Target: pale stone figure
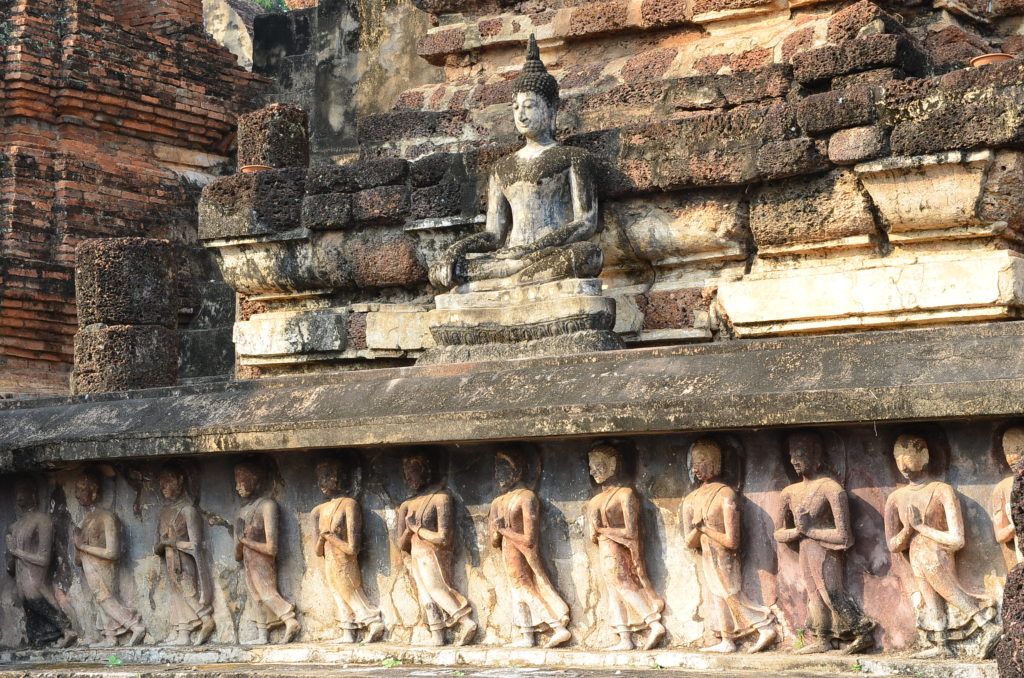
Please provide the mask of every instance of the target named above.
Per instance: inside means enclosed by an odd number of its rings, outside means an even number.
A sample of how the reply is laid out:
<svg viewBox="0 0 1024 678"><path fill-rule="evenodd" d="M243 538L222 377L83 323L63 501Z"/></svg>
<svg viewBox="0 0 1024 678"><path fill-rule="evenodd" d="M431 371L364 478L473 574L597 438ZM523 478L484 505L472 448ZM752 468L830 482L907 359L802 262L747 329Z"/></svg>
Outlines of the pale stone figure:
<svg viewBox="0 0 1024 678"><path fill-rule="evenodd" d="M381 639L385 630L380 611L370 602L364 590L358 559L362 546L362 514L360 506L354 498L343 496L343 471L341 459L328 458L319 462L316 468L318 487L328 500L314 508L310 516L313 533L317 535L316 555L324 559L325 578L335 600L338 621L342 631L340 642L349 643L356 642L355 632L365 629L364 642L375 642Z"/></svg>
<svg viewBox="0 0 1024 678"><path fill-rule="evenodd" d="M398 511L397 538L399 549L410 554L410 568L417 590L420 603L426 615L432 645L444 645L444 628L457 628L454 641L455 645L465 645L474 639L478 626L471 618L472 609L467 599L452 586L452 568L454 556L455 537L453 500L447 488L433 478L429 459L424 454L411 454L402 460L403 477L413 496L401 504Z"/></svg>
<svg viewBox="0 0 1024 678"><path fill-rule="evenodd" d="M1023 559L1020 546L1016 538L1016 531L1011 512L1011 492L1015 474L1012 473L997 484L992 496L991 509L996 540L1001 546L1008 571ZM1024 428L1014 427L1005 431L1002 438L1003 453L1011 471L1015 470L1018 464L1024 456Z"/></svg>
<svg viewBox="0 0 1024 678"><path fill-rule="evenodd" d="M491 547L501 549L514 605L513 619L522 637L511 645L515 647L531 647L535 645L537 632L550 630L552 635L544 647L555 647L569 641L572 636L566 627L569 620L569 608L551 583L540 554L540 502L536 493L524 484L525 460L517 451L499 452L495 460L495 482L502 494L491 503L488 522Z"/></svg>
<svg viewBox="0 0 1024 678"><path fill-rule="evenodd" d="M729 653L737 650L737 640L756 633L757 639L746 651L753 653L763 650L777 639L774 615L768 607L753 603L743 593L742 561L740 555L742 524L738 492L719 480L723 455L721 448L713 439L701 439L690 447L691 470L702 485L685 498L682 505L681 523L687 546L700 553L702 590L709 615L707 622L718 640L717 644L702 649L706 652Z"/></svg>
<svg viewBox="0 0 1024 678"><path fill-rule="evenodd" d="M116 645L118 637L130 633L128 645L138 645L143 641L146 630L137 612L118 598L117 569L121 554L120 519L112 512L97 505L101 497L101 479L95 472L86 471L81 473L76 482L75 491L78 502L87 511L81 525L73 530L72 538L76 553L76 564L81 566L86 584L100 610L103 623L100 629L107 645Z"/></svg>
<svg viewBox="0 0 1024 678"><path fill-rule="evenodd" d="M38 495L35 483L27 478L21 478L15 483L15 502L20 514L18 518L10 527L5 537L7 572L13 576L25 615L26 636L31 646L53 643L60 647L69 647L78 639L68 618L58 603L50 575L53 557L54 527L52 516L38 509Z"/></svg>
<svg viewBox="0 0 1024 678"><path fill-rule="evenodd" d="M912 601L916 609L919 634L924 649L915 654L914 658L941 658L954 656L948 643L966 639L980 629L983 634L977 646L977 654L983 658L991 652L1001 633L995 603L986 596L968 592L961 583L957 571L955 554L965 546L965 534L959 499L953 487L930 476L927 469L930 455L926 440L920 436L902 435L895 441L894 454L899 472L910 482L888 496L885 507L885 530L890 552L907 558L913 577Z"/></svg>
<svg viewBox="0 0 1024 678"><path fill-rule="evenodd" d="M598 214L591 156L586 150L559 145L554 136L559 99L559 84L546 70L540 59L535 39L531 36L527 59L520 76L515 82L514 118L516 128L526 139L525 147L497 162L489 180L486 230L455 243L430 270L430 278L435 286L446 289L465 282L504 279L513 284L530 284L568 278L590 278L599 274L604 263L600 246L587 240L598 230Z"/></svg>
<svg viewBox="0 0 1024 678"><path fill-rule="evenodd" d="M158 520L158 540L153 551L164 560L170 597L170 618L175 634L166 642L171 645L201 645L208 641L216 627L213 617L213 587L204 547L203 517L186 491L186 472L178 464L169 464L159 472L158 481L161 493L167 503L161 509Z"/></svg>
<svg viewBox="0 0 1024 678"><path fill-rule="evenodd" d="M617 633L619 641L611 650L634 650L632 632L648 631L642 647L648 650L657 646L665 636L665 628L661 621L665 603L655 591L648 576L644 555L644 540L642 532L640 498L635 489L629 485L623 466L622 452L615 446L608 444L597 444L589 453L590 474L600 487L600 492L589 501L586 509L589 538L597 545L600 559L600 571L604 581L608 615L607 620Z"/></svg>
<svg viewBox="0 0 1024 678"><path fill-rule="evenodd" d="M277 557L279 550L279 507L275 500L262 494L266 489L266 470L258 463L244 462L235 466L234 473L237 494L245 501L236 517L234 527L236 561L243 562L248 594L246 609L247 615L254 623L257 631L256 644L268 644L270 628L284 625L282 643L294 641L302 628L296 617L295 606L281 595L278 589Z"/></svg>
<svg viewBox="0 0 1024 678"><path fill-rule="evenodd" d="M812 432L798 432L789 436L788 443L792 466L802 480L783 489L780 498L780 506L775 519L775 539L780 543L793 545L798 549L800 569L807 599L808 618L807 625L816 640L795 651L800 654L831 651L834 643L850 642L841 652L848 654L864 651L874 644L872 632L876 624L863 613L847 592L844 581L844 554L854 543L846 491L836 480L822 473L824 446L820 436Z"/></svg>

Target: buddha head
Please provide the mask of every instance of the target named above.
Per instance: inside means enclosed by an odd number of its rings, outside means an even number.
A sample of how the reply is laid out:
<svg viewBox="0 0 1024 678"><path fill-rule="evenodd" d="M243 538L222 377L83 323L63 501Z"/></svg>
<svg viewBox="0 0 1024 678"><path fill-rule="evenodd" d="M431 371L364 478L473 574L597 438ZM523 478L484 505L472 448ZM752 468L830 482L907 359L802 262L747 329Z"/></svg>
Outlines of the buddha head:
<svg viewBox="0 0 1024 678"><path fill-rule="evenodd" d="M808 478L814 476L820 468L824 450L824 445L820 435L812 431L797 431L788 436L788 445L791 463L796 473L802 477Z"/></svg>
<svg viewBox="0 0 1024 678"><path fill-rule="evenodd" d="M513 104L513 111L516 130L530 141L547 142L553 140L559 102L559 86L556 79L548 73L540 57L535 37L531 35L528 47L526 60L519 76L514 83L515 98Z"/></svg>
<svg viewBox="0 0 1024 678"><path fill-rule="evenodd" d="M929 452L927 441L921 436L904 434L898 437L894 445L894 457L900 473L909 480L914 480L921 477L924 473L929 461Z"/></svg>
<svg viewBox="0 0 1024 678"><path fill-rule="evenodd" d="M1003 433L1002 442L1004 456L1011 469L1015 470L1018 464L1024 456L1024 428L1018 427L1013 427L1008 429Z"/></svg>
<svg viewBox="0 0 1024 678"><path fill-rule="evenodd" d="M247 461L237 464L234 468L234 475L236 492L243 500L258 495L264 488L266 477L266 471L260 464L254 461Z"/></svg>
<svg viewBox="0 0 1024 678"><path fill-rule="evenodd" d="M81 472L76 481L75 486L75 495L79 504L84 507L90 507L97 503L101 496L101 483L100 476L93 470L86 470Z"/></svg>
<svg viewBox="0 0 1024 678"><path fill-rule="evenodd" d="M184 492L186 480L186 475L184 470L179 464L173 463L169 463L162 468L158 475L158 482L162 496L169 501L174 501L180 498Z"/></svg>
<svg viewBox="0 0 1024 678"><path fill-rule="evenodd" d="M721 474L722 452L720 445L710 438L704 438L694 442L690 448L690 456L691 472L700 482L710 482Z"/></svg>
<svg viewBox="0 0 1024 678"><path fill-rule="evenodd" d="M523 455L517 451L511 450L496 453L495 460L495 483L501 492L507 492L522 480L524 473L525 461Z"/></svg>
<svg viewBox="0 0 1024 678"><path fill-rule="evenodd" d="M332 497L341 493L343 488L343 471L341 461L336 458L331 457L323 459L316 464L316 471L317 485L322 494L327 497Z"/></svg>

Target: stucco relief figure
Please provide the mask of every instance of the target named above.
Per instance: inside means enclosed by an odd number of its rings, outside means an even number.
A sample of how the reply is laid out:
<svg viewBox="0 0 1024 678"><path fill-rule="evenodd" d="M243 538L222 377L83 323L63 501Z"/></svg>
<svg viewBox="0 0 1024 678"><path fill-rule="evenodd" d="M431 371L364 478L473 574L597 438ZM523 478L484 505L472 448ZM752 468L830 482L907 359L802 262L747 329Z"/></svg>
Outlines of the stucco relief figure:
<svg viewBox="0 0 1024 678"><path fill-rule="evenodd" d="M410 568L417 590L420 603L425 613L433 645L443 645L445 628L456 628L454 644L463 645L472 641L479 626L471 619L472 609L467 599L452 586L452 571L455 543L454 513L453 500L448 490L432 476L430 462L424 454L414 454L405 457L402 462L403 479L414 496L401 504L398 511L397 540L400 550L410 553Z"/></svg>
<svg viewBox="0 0 1024 678"><path fill-rule="evenodd" d="M553 633L543 647L555 647L569 641L572 636L566 627L569 620L569 608L553 586L547 574L540 552L540 502L537 494L524 483L525 459L517 451L498 452L495 459L495 483L502 494L492 502L489 513L488 528L491 546L501 550L513 602L513 619L522 637L511 645L515 647L531 647L535 645L537 633L549 630Z"/></svg>
<svg viewBox="0 0 1024 678"><path fill-rule="evenodd" d="M780 506L775 519L775 538L779 543L792 545L798 550L800 569L807 599L807 627L816 639L795 652L802 654L831 651L834 643L849 642L841 652L848 654L864 651L874 644L872 632L876 623L866 616L847 592L844 581L844 567L845 553L854 543L846 491L836 480L823 473L824 444L820 436L812 432L798 432L789 436L788 443L792 466L802 480L783 489L780 498Z"/></svg>
<svg viewBox="0 0 1024 678"><path fill-rule="evenodd" d="M80 474L75 485L76 499L86 512L82 524L73 530L72 539L76 554L76 564L81 566L86 584L100 610L103 624L100 629L107 645L116 645L119 637L129 634L128 645L138 645L143 641L146 630L138 613L119 598L117 569L121 554L121 524L119 518L112 512L98 505L102 495L101 479L95 472L85 471Z"/></svg>
<svg viewBox="0 0 1024 678"><path fill-rule="evenodd" d="M757 635L747 651L753 653L763 650L777 639L774 615L768 607L753 603L743 593L742 561L740 555L742 524L738 492L720 480L722 461L722 449L713 439L701 439L690 447L691 470L702 485L683 500L681 524L687 546L701 554L701 582L705 605L709 614L707 622L719 642L702 650L706 652L729 653L737 650L737 641L749 635Z"/></svg>
<svg viewBox="0 0 1024 678"><path fill-rule="evenodd" d="M979 655L984 658L991 652L1001 633L994 602L985 596L968 592L959 580L955 554L965 546L965 534L959 498L951 485L935 479L928 473L929 451L925 438L903 434L895 441L894 454L899 472L910 482L888 496L885 507L885 530L890 552L907 559L913 576L911 597L916 610L920 641L925 648L913 656L917 658L941 658L954 656L949 643L965 639L980 629L983 634L977 646Z"/></svg>
<svg viewBox="0 0 1024 678"><path fill-rule="evenodd" d="M157 474L160 491L166 502L159 514L157 542L154 548L155 554L163 558L170 596L170 619L175 634L166 641L172 645L200 645L208 641L216 627L213 617L213 586L205 553L203 517L186 491L186 472L178 464L168 464Z"/></svg>
<svg viewBox="0 0 1024 678"><path fill-rule="evenodd" d="M430 279L435 286L446 289L462 283L505 279L512 284L530 284L568 278L589 278L600 274L604 257L599 246L587 240L598 231L598 214L591 155L583 149L564 146L554 140L559 98L559 84L546 70L540 58L536 42L531 35L526 62L514 85L515 97L513 108L516 129L526 138L523 148L499 161L490 176L485 230L455 243L430 270Z"/></svg>
<svg viewBox="0 0 1024 678"><path fill-rule="evenodd" d="M277 557L279 550L279 507L275 500L262 494L267 490L266 470L258 463L244 462L234 466L236 492L245 502L236 517L234 527L236 561L243 563L246 580L248 597L245 616L254 622L257 631L256 644L269 643L269 629L284 625L282 643L294 641L302 628L296 618L295 606L281 595L278 589Z"/></svg>
<svg viewBox="0 0 1024 678"><path fill-rule="evenodd" d="M1023 560L1021 549L1016 537L1016 529L1012 518L1011 505L1011 492L1015 474L1012 473L997 484L992 497L991 508L995 538L1002 548L1007 569L1007 571ZM1002 448L1007 463L1012 471L1016 469L1017 465L1024 456L1024 428L1015 427L1006 430L1002 437Z"/></svg>
<svg viewBox="0 0 1024 678"><path fill-rule="evenodd" d="M385 630L380 611L370 602L364 590L358 559L362 548L362 510L355 499L343 495L343 469L341 460L330 458L318 462L316 469L318 488L328 500L314 508L310 516L313 533L317 535L316 554L323 559L325 577L335 601L338 621L342 631L340 642L355 643L357 630L365 630L364 642L375 642L381 639Z"/></svg>
<svg viewBox="0 0 1024 678"><path fill-rule="evenodd" d="M653 649L664 638L665 628L661 621L665 603L654 590L648 575L644 557L644 540L642 531L640 498L636 490L629 484L623 465L622 452L614 445L600 444L590 450L589 457L590 474L600 487L600 492L589 501L586 509L589 538L597 545L600 559L600 571L604 581L608 622L614 629L620 639L612 650L634 650L632 632L648 631L643 643L643 649Z"/></svg>
<svg viewBox="0 0 1024 678"><path fill-rule="evenodd" d="M5 537L6 547L6 569L13 577L25 616L26 635L29 645L54 644L60 647L69 647L78 639L67 616L62 610L57 600L50 573L53 559L54 525L52 517L39 509L37 486L31 479L23 478L17 481L14 488L16 505L20 515L10 527Z"/></svg>

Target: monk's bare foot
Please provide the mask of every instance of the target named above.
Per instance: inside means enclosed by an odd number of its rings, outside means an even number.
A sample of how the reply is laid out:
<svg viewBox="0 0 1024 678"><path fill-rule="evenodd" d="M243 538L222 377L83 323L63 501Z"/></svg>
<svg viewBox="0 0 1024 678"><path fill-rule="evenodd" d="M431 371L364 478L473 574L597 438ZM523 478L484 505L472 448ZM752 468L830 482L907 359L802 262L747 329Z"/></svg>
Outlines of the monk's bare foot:
<svg viewBox="0 0 1024 678"><path fill-rule="evenodd" d="M179 630L175 635L167 641L167 644L173 646L178 646L189 645L191 642L190 632L187 630Z"/></svg>
<svg viewBox="0 0 1024 678"><path fill-rule="evenodd" d="M947 645L936 645L920 651L911 655L911 659L925 659L950 658L954 655Z"/></svg>
<svg viewBox="0 0 1024 678"><path fill-rule="evenodd" d="M664 626L661 622L656 621L649 624L649 632L643 648L645 650L650 650L657 646L665 636L666 630Z"/></svg>
<svg viewBox="0 0 1024 678"><path fill-rule="evenodd" d="M301 630L301 626L297 620L293 618L285 620L285 626L284 633L281 643L289 643L295 640Z"/></svg>
<svg viewBox="0 0 1024 678"><path fill-rule="evenodd" d="M793 654L812 654L829 652L832 648L830 642L820 640L816 642L808 644L801 648L796 650Z"/></svg>
<svg viewBox="0 0 1024 678"><path fill-rule="evenodd" d="M431 636L426 645L429 646L439 647L445 644L444 634L442 630L431 631Z"/></svg>
<svg viewBox="0 0 1024 678"><path fill-rule="evenodd" d="M1002 635L1002 630L1000 625L990 621L982 627L981 631L982 635L978 645L977 659L987 659L994 650Z"/></svg>
<svg viewBox="0 0 1024 678"><path fill-rule="evenodd" d="M69 630L70 631L65 631L61 638L56 642L56 646L60 648L68 648L75 644L78 639L78 635Z"/></svg>
<svg viewBox="0 0 1024 678"><path fill-rule="evenodd" d="M527 648L534 647L535 643L535 639L534 632L530 631L523 631L521 637L517 640L508 645L511 647L516 648Z"/></svg>
<svg viewBox="0 0 1024 678"><path fill-rule="evenodd" d="M209 641L216 627L216 624L212 617L211 617L204 620L194 642L196 646L202 645Z"/></svg>
<svg viewBox="0 0 1024 678"><path fill-rule="evenodd" d="M337 640L338 643L350 644L355 642L355 636L353 631L349 629L344 629L341 636Z"/></svg>
<svg viewBox="0 0 1024 678"><path fill-rule="evenodd" d="M619 636L620 640L617 644L609 648L610 651L630 651L636 649L629 633L620 633Z"/></svg>
<svg viewBox="0 0 1024 678"><path fill-rule="evenodd" d="M849 645L841 650L841 654L853 654L858 653L870 648L874 645L873 635L869 632L856 636Z"/></svg>
<svg viewBox="0 0 1024 678"><path fill-rule="evenodd" d="M139 625L131 628L131 635L128 642L128 646L136 646L142 643L146 633L146 630L144 626Z"/></svg>
<svg viewBox="0 0 1024 678"><path fill-rule="evenodd" d="M747 652L752 654L762 651L777 640L777 631L772 627L759 629L757 641L752 646L747 649Z"/></svg>
<svg viewBox="0 0 1024 678"><path fill-rule="evenodd" d="M367 628L365 639L365 642L377 642L382 639L386 628L382 622L372 622Z"/></svg>
<svg viewBox="0 0 1024 678"><path fill-rule="evenodd" d="M735 652L737 648L735 643L728 639L723 638L720 642L712 646L701 648L700 652L717 653L730 653Z"/></svg>
<svg viewBox="0 0 1024 678"><path fill-rule="evenodd" d="M551 636L547 643L544 646L544 648L553 648L561 645L571 640L572 635L564 625L555 627Z"/></svg>
<svg viewBox="0 0 1024 678"><path fill-rule="evenodd" d="M459 629L454 641L454 645L460 646L468 644L472 642L478 629L478 624L467 617L464 617L459 624Z"/></svg>

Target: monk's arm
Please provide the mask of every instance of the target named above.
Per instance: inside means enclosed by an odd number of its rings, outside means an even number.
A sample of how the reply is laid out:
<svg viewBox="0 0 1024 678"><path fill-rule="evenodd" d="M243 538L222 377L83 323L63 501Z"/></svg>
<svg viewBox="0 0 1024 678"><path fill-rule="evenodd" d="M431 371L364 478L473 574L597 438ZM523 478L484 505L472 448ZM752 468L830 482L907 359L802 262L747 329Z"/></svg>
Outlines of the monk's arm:
<svg viewBox="0 0 1024 678"><path fill-rule="evenodd" d="M187 537L187 541L180 541L175 544L177 549L190 552L194 552L202 542L204 530L202 517L199 512L193 507L189 507L184 513Z"/></svg>
<svg viewBox="0 0 1024 678"><path fill-rule="evenodd" d="M463 281L464 271L459 270L463 263L467 254L473 253L492 252L498 249L505 240L511 221L511 207L501 190L501 186L496 173L492 172L488 185L486 225L484 231L469 236L451 245L430 269L429 276L431 283L437 287L448 288Z"/></svg>
<svg viewBox="0 0 1024 678"><path fill-rule="evenodd" d="M595 500L593 499L589 501L586 508L587 526L587 530L590 541L596 544L598 542L600 515Z"/></svg>
<svg viewBox="0 0 1024 678"><path fill-rule="evenodd" d="M111 516L106 516L103 520L105 547L101 547L84 544L78 547L80 551L105 560L114 561L118 559L120 551L120 542L118 525L116 519Z"/></svg>
<svg viewBox="0 0 1024 678"><path fill-rule="evenodd" d="M633 548L639 537L639 502L635 492L630 491L624 500L620 500L619 504L623 519L623 527L619 528L605 527L599 530L600 534L628 548Z"/></svg>
<svg viewBox="0 0 1024 678"><path fill-rule="evenodd" d="M847 548L852 544L852 534L850 525L848 496L845 491L840 487L828 493L827 499L833 515L833 528L811 528L806 533L808 537L827 544Z"/></svg>
<svg viewBox="0 0 1024 678"><path fill-rule="evenodd" d="M502 536L497 526L496 506L497 502L492 502L489 509L488 522L488 528L489 542L493 548L501 548Z"/></svg>
<svg viewBox="0 0 1024 678"><path fill-rule="evenodd" d="M327 539L344 553L348 555L357 555L361 547L362 525L361 510L356 502L348 502L344 514L345 520L348 527L348 539L341 538L338 533L341 517L340 515L331 526L331 531L326 535Z"/></svg>
<svg viewBox="0 0 1024 678"><path fill-rule="evenodd" d="M266 539L264 542L258 542L254 540L243 537L240 540L244 546L264 555L271 556L276 556L278 552L278 515L279 511L276 501L268 500L263 503L262 511L263 511L264 532Z"/></svg>
<svg viewBox="0 0 1024 678"><path fill-rule="evenodd" d="M703 533L723 547L736 552L740 547L741 529L741 515L734 495L731 493L722 498L722 507L725 532L716 530L707 525L702 528Z"/></svg>
<svg viewBox="0 0 1024 678"><path fill-rule="evenodd" d="M796 527L788 527L792 521L792 512L790 506L790 496L788 492L783 491L780 504L775 516L775 523L776 529L774 534L775 540L781 543L788 543L796 541L801 538L800 532Z"/></svg>
<svg viewBox="0 0 1024 678"><path fill-rule="evenodd" d="M521 506L523 529L522 533L517 532L507 525L499 530L502 535L520 546L529 549L534 549L538 541L539 501L536 495L532 494Z"/></svg>
<svg viewBox="0 0 1024 678"><path fill-rule="evenodd" d="M998 487L993 496L992 503L993 526L996 539L998 543L1004 544L1008 544L1012 542L1015 536L1015 528L1011 516L1007 514L1006 507L1005 494Z"/></svg>
<svg viewBox="0 0 1024 678"><path fill-rule="evenodd" d="M451 542L453 526L452 521L452 502L451 497L445 494L442 497L436 509L437 515L437 529L432 531L422 527L416 528L415 533L422 539L435 546L442 548L447 548Z"/></svg>
<svg viewBox="0 0 1024 678"><path fill-rule="evenodd" d="M961 511L960 502L951 486L945 486L937 494L943 505L947 530L942 530L923 524L918 525L916 529L921 534L938 543L950 551L957 551L963 548L965 544L964 526Z"/></svg>
<svg viewBox="0 0 1024 678"><path fill-rule="evenodd" d="M685 542L688 548L695 550L700 547L700 530L693 526L693 509L689 502L684 502L681 517L681 525L683 532Z"/></svg>
<svg viewBox="0 0 1024 678"><path fill-rule="evenodd" d="M39 551L34 553L16 548L9 548L9 554L17 558L37 566L44 567L50 563L53 539L53 531L52 524L48 521L42 521L36 526L37 538L40 546Z"/></svg>
<svg viewBox="0 0 1024 678"><path fill-rule="evenodd" d="M897 501L896 502L891 494L885 505L884 525L887 542L890 552L897 553L908 549L914 533L913 529L908 525L904 525L900 513Z"/></svg>
<svg viewBox="0 0 1024 678"><path fill-rule="evenodd" d="M401 551L409 552L411 548L411 539L413 532L408 523L408 505L404 503L399 507L397 523L398 546Z"/></svg>

